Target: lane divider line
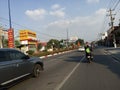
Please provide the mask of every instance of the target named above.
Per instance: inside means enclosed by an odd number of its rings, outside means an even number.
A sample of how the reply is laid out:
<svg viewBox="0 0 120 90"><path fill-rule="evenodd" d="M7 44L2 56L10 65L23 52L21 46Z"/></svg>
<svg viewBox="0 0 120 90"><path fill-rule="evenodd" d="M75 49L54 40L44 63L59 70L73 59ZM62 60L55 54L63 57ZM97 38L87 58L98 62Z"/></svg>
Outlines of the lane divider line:
<svg viewBox="0 0 120 90"><path fill-rule="evenodd" d="M65 77L65 79L53 90L60 90L60 89L66 82L71 76L73 74L80 64L80 62L84 60L85 59L85 55L80 61L73 69L68 75L69 76Z"/></svg>

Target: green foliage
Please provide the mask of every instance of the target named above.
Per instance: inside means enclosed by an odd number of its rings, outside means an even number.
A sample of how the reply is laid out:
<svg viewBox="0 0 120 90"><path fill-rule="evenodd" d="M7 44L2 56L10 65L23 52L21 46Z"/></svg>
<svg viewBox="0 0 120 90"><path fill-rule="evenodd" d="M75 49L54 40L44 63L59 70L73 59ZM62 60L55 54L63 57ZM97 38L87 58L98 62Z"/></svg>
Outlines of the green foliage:
<svg viewBox="0 0 120 90"><path fill-rule="evenodd" d="M30 50L25 53L28 53L29 55L33 55L34 51L32 50Z"/></svg>
<svg viewBox="0 0 120 90"><path fill-rule="evenodd" d="M20 45L20 41L19 40L15 40L15 46L19 46Z"/></svg>
<svg viewBox="0 0 120 90"><path fill-rule="evenodd" d="M50 39L52 40L49 40L47 44L47 48L52 48L50 47L56 48L60 48L60 44L59 40L54 39Z"/></svg>
<svg viewBox="0 0 120 90"><path fill-rule="evenodd" d="M62 48L62 49L66 47L66 46L64 42L64 40L60 40L60 48Z"/></svg>
<svg viewBox="0 0 120 90"><path fill-rule="evenodd" d="M49 55L51 53L49 52L41 52L37 53L34 53L33 56L37 56L37 57Z"/></svg>
<svg viewBox="0 0 120 90"><path fill-rule="evenodd" d="M4 39L3 42L4 47L7 48L8 46L8 39ZM20 41L19 40L15 40L15 46L20 46Z"/></svg>
<svg viewBox="0 0 120 90"><path fill-rule="evenodd" d="M42 44L40 42L37 47L38 52L42 47Z"/></svg>
<svg viewBox="0 0 120 90"><path fill-rule="evenodd" d="M3 42L4 49L5 48L9 47L8 46L8 39L4 39Z"/></svg>
<svg viewBox="0 0 120 90"><path fill-rule="evenodd" d="M80 45L84 45L84 40L82 39L78 39L76 42L77 45L79 41Z"/></svg>

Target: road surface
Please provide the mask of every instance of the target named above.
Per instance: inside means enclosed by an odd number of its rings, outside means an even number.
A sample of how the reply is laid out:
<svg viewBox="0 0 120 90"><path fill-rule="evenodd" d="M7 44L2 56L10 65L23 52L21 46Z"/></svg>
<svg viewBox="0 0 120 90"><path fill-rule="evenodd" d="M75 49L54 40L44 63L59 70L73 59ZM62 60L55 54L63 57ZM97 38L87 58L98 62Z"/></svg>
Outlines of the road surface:
<svg viewBox="0 0 120 90"><path fill-rule="evenodd" d="M34 78L28 77L30 78L25 79L8 89L9 90L120 90L120 62L119 60L117 61L106 51L102 48L98 49L100 48L94 50L94 61L91 63L90 64L86 62L86 60L84 56L84 52L73 51L68 53L62 54L60 55L47 58L44 59L45 69L41 74L39 78Z"/></svg>

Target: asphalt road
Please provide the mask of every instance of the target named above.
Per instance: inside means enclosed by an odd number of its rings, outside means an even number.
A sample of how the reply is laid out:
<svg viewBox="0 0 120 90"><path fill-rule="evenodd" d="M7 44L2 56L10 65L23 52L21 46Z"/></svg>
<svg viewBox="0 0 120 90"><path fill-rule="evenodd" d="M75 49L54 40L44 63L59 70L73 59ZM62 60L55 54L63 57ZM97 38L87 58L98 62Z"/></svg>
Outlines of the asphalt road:
<svg viewBox="0 0 120 90"><path fill-rule="evenodd" d="M83 54L85 53L81 52L75 51L60 55L44 59L45 69L41 74L39 78L28 78L23 80L7 90L120 90L120 62L116 62L116 60L115 59L111 57L111 55L106 53L104 50L105 49L98 49L94 50L94 61L91 63L90 64L86 62L86 60Z"/></svg>

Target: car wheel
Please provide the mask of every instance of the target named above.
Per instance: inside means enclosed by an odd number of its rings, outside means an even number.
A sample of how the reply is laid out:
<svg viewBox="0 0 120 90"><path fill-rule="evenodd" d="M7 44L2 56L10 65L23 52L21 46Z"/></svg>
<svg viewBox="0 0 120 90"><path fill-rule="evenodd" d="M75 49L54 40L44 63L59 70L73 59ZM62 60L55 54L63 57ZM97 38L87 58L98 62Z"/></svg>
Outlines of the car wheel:
<svg viewBox="0 0 120 90"><path fill-rule="evenodd" d="M35 77L39 77L40 73L42 69L40 65L38 64L37 63L34 67L33 72L33 76Z"/></svg>

